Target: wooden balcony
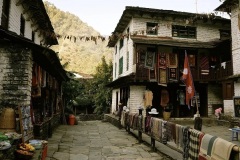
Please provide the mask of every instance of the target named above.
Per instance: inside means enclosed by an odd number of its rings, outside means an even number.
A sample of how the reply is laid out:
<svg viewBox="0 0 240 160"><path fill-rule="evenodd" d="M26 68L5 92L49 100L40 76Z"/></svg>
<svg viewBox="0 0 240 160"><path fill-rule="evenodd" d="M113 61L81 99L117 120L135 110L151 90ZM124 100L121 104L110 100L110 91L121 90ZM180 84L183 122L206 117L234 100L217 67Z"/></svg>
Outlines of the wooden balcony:
<svg viewBox="0 0 240 160"><path fill-rule="evenodd" d="M208 71L203 72L200 68L201 67L191 68L191 70L192 76L194 81L204 81L204 82L221 80L233 75L233 72L232 61L227 61L227 62L220 64L216 65L215 68L211 67ZM150 70L146 68L145 69L143 65L137 65L136 68L136 80L141 81L151 81L152 77L150 77ZM179 71L179 69L177 69L178 74L179 72L178 80L181 80L179 79L182 75ZM157 82L157 77L159 77L158 72L154 72L156 73L156 80Z"/></svg>

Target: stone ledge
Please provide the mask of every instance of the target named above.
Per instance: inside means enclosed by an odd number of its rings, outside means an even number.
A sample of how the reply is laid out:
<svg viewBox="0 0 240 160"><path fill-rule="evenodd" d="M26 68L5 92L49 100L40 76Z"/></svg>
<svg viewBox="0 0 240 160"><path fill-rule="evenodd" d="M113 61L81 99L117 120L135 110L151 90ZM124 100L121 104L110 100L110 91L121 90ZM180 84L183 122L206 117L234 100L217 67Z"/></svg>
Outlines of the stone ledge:
<svg viewBox="0 0 240 160"><path fill-rule="evenodd" d="M78 120L83 121L100 120L102 120L103 119L103 115L91 114L84 114L82 115L78 115Z"/></svg>
<svg viewBox="0 0 240 160"><path fill-rule="evenodd" d="M112 114L105 114L104 117L103 121L108 122L119 128L122 128L121 124L119 120L119 117Z"/></svg>

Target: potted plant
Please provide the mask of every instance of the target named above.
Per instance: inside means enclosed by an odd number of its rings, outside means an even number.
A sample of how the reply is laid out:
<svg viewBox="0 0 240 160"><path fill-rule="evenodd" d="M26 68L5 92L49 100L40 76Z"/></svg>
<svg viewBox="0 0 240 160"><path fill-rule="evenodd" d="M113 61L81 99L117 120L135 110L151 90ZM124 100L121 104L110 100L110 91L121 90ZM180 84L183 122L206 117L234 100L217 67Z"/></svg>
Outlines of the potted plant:
<svg viewBox="0 0 240 160"><path fill-rule="evenodd" d="M164 120L168 120L170 118L173 107L174 106L170 103L168 103L167 106L164 107L163 114L163 118Z"/></svg>

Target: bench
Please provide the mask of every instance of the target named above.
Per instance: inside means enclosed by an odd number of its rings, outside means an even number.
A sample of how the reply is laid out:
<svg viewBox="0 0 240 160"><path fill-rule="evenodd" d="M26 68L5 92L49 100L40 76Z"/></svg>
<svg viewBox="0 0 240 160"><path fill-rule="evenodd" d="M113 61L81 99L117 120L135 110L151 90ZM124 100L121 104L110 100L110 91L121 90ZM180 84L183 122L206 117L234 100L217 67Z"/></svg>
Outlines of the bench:
<svg viewBox="0 0 240 160"><path fill-rule="evenodd" d="M228 130L232 132L231 139L233 142L234 140L238 141L238 133L240 133L240 128L232 128Z"/></svg>

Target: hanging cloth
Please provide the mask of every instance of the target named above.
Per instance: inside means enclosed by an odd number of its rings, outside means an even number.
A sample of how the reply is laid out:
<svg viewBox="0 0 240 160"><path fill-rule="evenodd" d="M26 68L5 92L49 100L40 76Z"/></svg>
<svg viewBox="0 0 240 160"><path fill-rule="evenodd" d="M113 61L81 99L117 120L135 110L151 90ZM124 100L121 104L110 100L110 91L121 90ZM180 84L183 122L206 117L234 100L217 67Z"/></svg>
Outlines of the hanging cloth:
<svg viewBox="0 0 240 160"><path fill-rule="evenodd" d="M148 90L145 91L144 100L144 104L145 108L153 106L152 105L153 95L152 91Z"/></svg>
<svg viewBox="0 0 240 160"><path fill-rule="evenodd" d="M169 102L169 94L167 90L166 89L162 89L161 92L161 104L159 104L163 107L166 107Z"/></svg>

